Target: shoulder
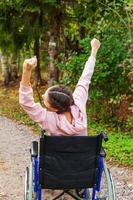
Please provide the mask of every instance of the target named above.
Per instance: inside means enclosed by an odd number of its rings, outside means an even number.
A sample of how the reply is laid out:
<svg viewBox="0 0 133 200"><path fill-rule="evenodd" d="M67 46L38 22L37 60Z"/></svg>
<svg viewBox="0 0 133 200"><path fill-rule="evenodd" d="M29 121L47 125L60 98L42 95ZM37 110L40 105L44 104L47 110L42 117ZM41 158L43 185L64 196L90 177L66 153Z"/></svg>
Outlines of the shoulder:
<svg viewBox="0 0 133 200"><path fill-rule="evenodd" d="M79 112L86 113L86 105L81 102L83 101L79 101L79 99L78 98L74 98L74 105L72 107L74 111L75 112Z"/></svg>
<svg viewBox="0 0 133 200"><path fill-rule="evenodd" d="M79 116L79 113L85 114L86 112L86 107L82 106L79 102L80 101L74 101L74 105L71 106L71 110L72 114L77 115L75 116Z"/></svg>

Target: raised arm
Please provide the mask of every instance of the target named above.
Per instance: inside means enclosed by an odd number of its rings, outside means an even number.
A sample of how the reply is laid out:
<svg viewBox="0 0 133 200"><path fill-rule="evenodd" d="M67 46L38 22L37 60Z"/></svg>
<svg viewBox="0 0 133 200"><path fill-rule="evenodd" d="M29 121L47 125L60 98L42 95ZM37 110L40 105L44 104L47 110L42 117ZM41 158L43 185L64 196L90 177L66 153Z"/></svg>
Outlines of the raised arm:
<svg viewBox="0 0 133 200"><path fill-rule="evenodd" d="M86 109L86 104L88 96L89 84L90 84L92 75L93 75L95 64L97 52L100 46L100 41L94 38L91 42L91 54L86 63L80 78L79 79L78 84L77 84L74 92L73 95L75 103L84 113Z"/></svg>
<svg viewBox="0 0 133 200"><path fill-rule="evenodd" d="M22 79L20 84L19 93L19 102L23 109L27 112L31 119L35 120L34 121L44 125L46 116L46 109L43 108L40 104L41 103L35 103L34 100L33 96L33 92L32 88L30 84L30 80L32 71L36 66L37 65L37 61L36 57L34 57L30 59L26 59L23 64L23 68Z"/></svg>

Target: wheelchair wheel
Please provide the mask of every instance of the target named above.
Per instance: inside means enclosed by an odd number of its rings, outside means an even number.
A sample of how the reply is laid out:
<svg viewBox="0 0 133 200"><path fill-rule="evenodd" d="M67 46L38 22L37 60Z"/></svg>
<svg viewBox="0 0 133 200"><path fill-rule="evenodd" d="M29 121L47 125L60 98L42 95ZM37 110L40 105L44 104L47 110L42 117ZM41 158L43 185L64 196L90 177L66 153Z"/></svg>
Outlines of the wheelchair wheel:
<svg viewBox="0 0 133 200"><path fill-rule="evenodd" d="M25 174L25 182L24 195L24 200L27 200L28 198L29 184L29 168L27 166Z"/></svg>
<svg viewBox="0 0 133 200"><path fill-rule="evenodd" d="M37 200L37 195L34 191L33 180L33 164L31 161L30 168L28 167L26 168L25 179L25 183L24 196L24 200Z"/></svg>
<svg viewBox="0 0 133 200"><path fill-rule="evenodd" d="M97 192L96 195L96 200L116 200L115 191L115 189L111 173L109 169L107 168L105 163L104 162L103 169L103 170L101 182L100 192Z"/></svg>

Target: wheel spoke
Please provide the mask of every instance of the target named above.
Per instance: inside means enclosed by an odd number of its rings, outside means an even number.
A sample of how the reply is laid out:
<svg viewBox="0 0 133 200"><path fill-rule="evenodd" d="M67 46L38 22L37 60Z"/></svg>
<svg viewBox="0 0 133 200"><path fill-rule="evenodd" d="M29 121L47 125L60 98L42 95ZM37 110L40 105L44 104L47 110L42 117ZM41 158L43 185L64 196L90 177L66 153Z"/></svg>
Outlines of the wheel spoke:
<svg viewBox="0 0 133 200"><path fill-rule="evenodd" d="M97 192L96 195L96 200L116 200L115 195L114 185L113 180L111 174L109 170L106 166L104 162L103 169L102 177L101 179L100 192Z"/></svg>

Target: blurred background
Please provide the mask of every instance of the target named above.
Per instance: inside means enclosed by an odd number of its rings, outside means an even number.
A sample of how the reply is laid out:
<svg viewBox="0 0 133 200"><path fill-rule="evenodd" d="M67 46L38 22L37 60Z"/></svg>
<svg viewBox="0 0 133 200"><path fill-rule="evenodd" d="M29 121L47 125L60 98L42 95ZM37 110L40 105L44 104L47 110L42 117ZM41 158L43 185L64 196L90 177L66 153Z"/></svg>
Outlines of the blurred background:
<svg viewBox="0 0 133 200"><path fill-rule="evenodd" d="M32 127L37 134L40 128L33 122L29 118L20 107L18 103L18 91L21 78L23 61L26 59L36 55L38 60L38 64L32 76L31 82L33 86L36 101L42 102L41 96L44 92L46 88L54 84L64 84L73 90L82 72L84 65L90 54L90 41L95 37L101 41L101 47L98 53L97 58L95 71L91 83L89 91L89 96L87 105L88 123L88 134L96 134L101 130L105 130L109 136L110 139L106 147L109 155L109 160L124 165L133 166L133 37L132 33L133 29L133 0L41 0L0 0L0 114L31 127Z"/></svg>

